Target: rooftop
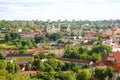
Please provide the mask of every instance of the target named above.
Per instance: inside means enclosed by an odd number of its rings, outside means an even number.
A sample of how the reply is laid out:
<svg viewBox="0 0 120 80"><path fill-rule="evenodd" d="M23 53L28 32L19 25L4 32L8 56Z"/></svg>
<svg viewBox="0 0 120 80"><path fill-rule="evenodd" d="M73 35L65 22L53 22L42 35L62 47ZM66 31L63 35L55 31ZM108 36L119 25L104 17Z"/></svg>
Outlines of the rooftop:
<svg viewBox="0 0 120 80"><path fill-rule="evenodd" d="M92 67L101 66L108 66L115 65L110 61L103 61L101 62L97 62L91 65Z"/></svg>
<svg viewBox="0 0 120 80"><path fill-rule="evenodd" d="M28 56L32 57L34 55L30 54L7 54L7 57L19 57Z"/></svg>
<svg viewBox="0 0 120 80"><path fill-rule="evenodd" d="M120 72L120 63L114 63L111 61L100 61L102 62L97 62L91 65L93 67L101 66L112 67L115 71L116 72Z"/></svg>
<svg viewBox="0 0 120 80"><path fill-rule="evenodd" d="M42 71L41 70L35 71L31 70L33 71L19 71L19 74L30 74L28 75L32 74L33 75L38 73Z"/></svg>
<svg viewBox="0 0 120 80"><path fill-rule="evenodd" d="M109 54L109 56L114 58L116 63L120 63L120 52L113 52Z"/></svg>
<svg viewBox="0 0 120 80"><path fill-rule="evenodd" d="M62 58L56 58L59 60L71 62L78 63L84 63L89 64L91 62L84 60L80 60L74 59Z"/></svg>

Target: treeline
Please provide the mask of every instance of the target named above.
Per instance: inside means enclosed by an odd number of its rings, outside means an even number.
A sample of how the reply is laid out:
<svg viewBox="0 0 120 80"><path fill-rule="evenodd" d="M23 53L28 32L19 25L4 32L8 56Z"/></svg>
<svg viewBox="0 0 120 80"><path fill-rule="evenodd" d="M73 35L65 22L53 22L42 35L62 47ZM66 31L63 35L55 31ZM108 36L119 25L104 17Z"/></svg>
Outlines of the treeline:
<svg viewBox="0 0 120 80"><path fill-rule="evenodd" d="M24 40L20 34L15 32L8 32L10 33L6 33L5 36L4 40L0 40L0 49L11 50L25 50L34 48L38 47L36 45L36 43L34 39L32 40Z"/></svg>
<svg viewBox="0 0 120 80"><path fill-rule="evenodd" d="M74 59L79 59L93 61L94 62L103 60L102 59L101 55L104 51L106 54L111 52L112 49L108 46L106 45L101 44L93 46L91 49L89 49L83 46L75 46L77 47L73 46L69 46L65 48L64 56L62 57Z"/></svg>
<svg viewBox="0 0 120 80"><path fill-rule="evenodd" d="M11 21L1 20L0 23L0 28L9 28L7 29L12 28L22 28L24 32L25 31L29 31L33 30L37 28L46 28L47 26L47 24L51 24L54 23L55 25L55 26L60 24L60 25L63 29L69 26L69 27L76 28L74 27L79 27L80 28L81 27L85 29L90 29L94 27L95 28L100 29L101 28L106 29L111 27L111 25L120 24L120 20L113 20L111 21L107 20L95 21L91 21L87 20L83 21L82 20L76 21L75 20L69 21L68 20L62 21L58 20L60 21L41 21L35 20L37 21L33 20L35 21L28 21L22 20L24 21L20 20L22 21L18 20L17 22L17 20Z"/></svg>

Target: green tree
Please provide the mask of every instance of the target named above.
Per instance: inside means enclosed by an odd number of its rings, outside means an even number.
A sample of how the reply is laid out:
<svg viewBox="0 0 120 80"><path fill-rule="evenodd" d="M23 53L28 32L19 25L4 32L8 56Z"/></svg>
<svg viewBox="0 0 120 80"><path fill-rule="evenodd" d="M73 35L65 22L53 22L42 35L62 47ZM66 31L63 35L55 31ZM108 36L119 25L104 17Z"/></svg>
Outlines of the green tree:
<svg viewBox="0 0 120 80"><path fill-rule="evenodd" d="M93 54L94 53L101 53L106 51L106 53L110 53L112 49L110 49L112 48L106 45L96 45L94 46L93 46L91 50Z"/></svg>
<svg viewBox="0 0 120 80"><path fill-rule="evenodd" d="M94 53L90 56L89 56L91 61L96 62L97 61L101 61L102 59L102 58L101 54L98 54Z"/></svg>
<svg viewBox="0 0 120 80"><path fill-rule="evenodd" d="M82 31L81 34L82 37L85 37L86 36L86 32L84 31Z"/></svg>
<svg viewBox="0 0 120 80"><path fill-rule="evenodd" d="M8 32L5 36L5 41L7 41L7 42L11 40L10 32L9 34Z"/></svg>
<svg viewBox="0 0 120 80"><path fill-rule="evenodd" d="M6 79L7 80L32 80L29 75L22 75L18 73L14 74L9 74L11 73L7 74Z"/></svg>
<svg viewBox="0 0 120 80"><path fill-rule="evenodd" d="M51 40L55 41L61 38L62 37L60 33L54 33L50 35L49 38Z"/></svg>
<svg viewBox="0 0 120 80"><path fill-rule="evenodd" d="M33 44L35 44L35 42L28 40L27 43L28 47L31 49L35 47L37 46Z"/></svg>
<svg viewBox="0 0 120 80"><path fill-rule="evenodd" d="M86 53L84 53L80 55L80 59L85 60L89 59L88 58L88 54Z"/></svg>
<svg viewBox="0 0 120 80"><path fill-rule="evenodd" d="M58 61L57 70L57 71L61 71L63 66L65 65L65 63L61 61Z"/></svg>
<svg viewBox="0 0 120 80"><path fill-rule="evenodd" d="M17 73L20 69L20 67L17 61L15 60L13 60L14 66L14 72Z"/></svg>
<svg viewBox="0 0 120 80"><path fill-rule="evenodd" d="M15 67L13 63L8 63L7 66L7 68L6 68L9 74L10 73L15 73L15 69L14 71Z"/></svg>
<svg viewBox="0 0 120 80"><path fill-rule="evenodd" d="M3 59L7 58L5 57L7 56L3 53L0 53L0 60Z"/></svg>
<svg viewBox="0 0 120 80"><path fill-rule="evenodd" d="M119 75L116 79L116 80L120 80L120 76Z"/></svg>
<svg viewBox="0 0 120 80"><path fill-rule="evenodd" d="M4 69L0 69L0 77L3 77L1 78L5 77L6 77L7 71ZM0 79L1 80L3 79Z"/></svg>
<svg viewBox="0 0 120 80"><path fill-rule="evenodd" d="M59 62L54 59L49 59L44 62L48 64L55 70L56 68L57 70L58 63Z"/></svg>
<svg viewBox="0 0 120 80"><path fill-rule="evenodd" d="M95 78L97 78L99 80L105 80L107 76L106 73L106 69L102 68L95 68L95 76L94 74Z"/></svg>
<svg viewBox="0 0 120 80"><path fill-rule="evenodd" d="M8 41L18 39L22 39L21 35L19 33L13 32L9 32L11 33L7 33L5 36L5 41Z"/></svg>
<svg viewBox="0 0 120 80"><path fill-rule="evenodd" d="M27 54L27 51L25 50L21 50L20 49L19 54Z"/></svg>
<svg viewBox="0 0 120 80"><path fill-rule="evenodd" d="M59 46L64 44L65 42L61 39L60 38L57 42Z"/></svg>
<svg viewBox="0 0 120 80"><path fill-rule="evenodd" d="M50 73L46 72L42 72L32 77L39 79L40 80L55 80L54 77L54 75Z"/></svg>
<svg viewBox="0 0 120 80"><path fill-rule="evenodd" d="M6 80L4 76L0 76L0 80Z"/></svg>
<svg viewBox="0 0 120 80"><path fill-rule="evenodd" d="M86 69L79 71L77 74L77 80L89 80L91 78L92 72L92 71L88 69Z"/></svg>
<svg viewBox="0 0 120 80"><path fill-rule="evenodd" d="M54 72L54 67L53 67L49 64L48 63L44 63L45 67L46 67L44 71L47 72Z"/></svg>
<svg viewBox="0 0 120 80"><path fill-rule="evenodd" d="M67 72L57 72L55 75L55 79L58 80L76 80L75 77L74 73L69 71L65 71Z"/></svg>
<svg viewBox="0 0 120 80"><path fill-rule="evenodd" d="M30 71L31 69L31 65L28 63L26 63L25 67L25 71Z"/></svg>
<svg viewBox="0 0 120 80"><path fill-rule="evenodd" d="M34 56L35 59L45 59L46 57L47 56L43 53L39 53L39 54Z"/></svg>
<svg viewBox="0 0 120 80"><path fill-rule="evenodd" d="M46 56L48 59L52 58L56 58L56 54L54 53L50 53Z"/></svg>
<svg viewBox="0 0 120 80"><path fill-rule="evenodd" d="M69 46L65 48L64 57L69 58L79 59L80 58L79 53L79 49L78 51L79 47L71 47Z"/></svg>
<svg viewBox="0 0 120 80"><path fill-rule="evenodd" d="M7 62L4 60L0 60L0 69L6 69L7 66Z"/></svg>
<svg viewBox="0 0 120 80"><path fill-rule="evenodd" d="M98 40L101 40L105 38L106 37L102 34L99 34L98 36Z"/></svg>
<svg viewBox="0 0 120 80"><path fill-rule="evenodd" d="M26 46L23 46L19 49L25 50L29 49L28 45L24 45Z"/></svg>
<svg viewBox="0 0 120 80"><path fill-rule="evenodd" d="M44 71L46 67L44 65L42 61L40 61L38 65L38 69Z"/></svg>
<svg viewBox="0 0 120 80"><path fill-rule="evenodd" d="M33 63L33 69L35 70L39 69L39 67L40 59L35 59Z"/></svg>
<svg viewBox="0 0 120 80"><path fill-rule="evenodd" d="M89 50L83 46L80 46L79 49L79 53L81 54L90 52L89 51Z"/></svg>
<svg viewBox="0 0 120 80"><path fill-rule="evenodd" d="M107 67L106 69L106 73L108 76L109 80L113 77L114 73L114 69L111 67Z"/></svg>
<svg viewBox="0 0 120 80"><path fill-rule="evenodd" d="M40 53L39 55L39 59L45 59L46 57L47 56L43 53Z"/></svg>
<svg viewBox="0 0 120 80"><path fill-rule="evenodd" d="M43 43L45 41L44 37L35 37L35 42L38 43Z"/></svg>
<svg viewBox="0 0 120 80"><path fill-rule="evenodd" d="M11 38L11 40L20 39L22 38L20 34L15 32L11 32L10 34Z"/></svg>
<svg viewBox="0 0 120 80"><path fill-rule="evenodd" d="M23 40L24 41L21 41L22 46L23 46L27 45L27 41Z"/></svg>
<svg viewBox="0 0 120 80"><path fill-rule="evenodd" d="M6 71L7 69L8 73L17 73L18 71L19 69L20 71L20 68L17 61L15 60L13 60L12 63L8 63L7 66Z"/></svg>

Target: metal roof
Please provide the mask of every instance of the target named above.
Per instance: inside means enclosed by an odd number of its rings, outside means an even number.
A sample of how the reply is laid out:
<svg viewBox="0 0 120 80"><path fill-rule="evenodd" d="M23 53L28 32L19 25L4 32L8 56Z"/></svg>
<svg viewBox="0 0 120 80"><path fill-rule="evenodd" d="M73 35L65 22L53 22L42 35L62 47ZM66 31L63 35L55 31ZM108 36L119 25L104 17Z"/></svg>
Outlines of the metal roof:
<svg viewBox="0 0 120 80"><path fill-rule="evenodd" d="M27 56L32 57L34 55L30 54L7 54L7 57L23 57Z"/></svg>

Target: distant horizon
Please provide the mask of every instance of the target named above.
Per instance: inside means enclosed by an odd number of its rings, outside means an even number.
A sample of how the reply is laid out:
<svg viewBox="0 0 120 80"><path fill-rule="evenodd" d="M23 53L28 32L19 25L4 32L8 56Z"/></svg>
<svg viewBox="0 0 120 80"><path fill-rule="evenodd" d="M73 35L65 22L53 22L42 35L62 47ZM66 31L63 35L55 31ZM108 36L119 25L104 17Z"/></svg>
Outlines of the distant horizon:
<svg viewBox="0 0 120 80"><path fill-rule="evenodd" d="M67 19L68 20L74 20L72 19L79 20L88 20L93 21L104 20L108 20L112 19L113 20L120 19L120 9L119 4L120 6L120 0L0 0L0 19L5 20L37 20L35 19L42 20L46 20L50 19L51 21L55 21L59 20L59 19L63 21Z"/></svg>
<svg viewBox="0 0 120 80"><path fill-rule="evenodd" d="M0 20L11 21L49 21L47 20L54 21L59 21L57 20L63 21L67 20L68 21L74 21L72 20L79 21L102 21L106 20L107 21L111 20L115 21L116 20L120 20L120 19L110 19L98 20L81 20L83 19L75 20L76 19L68 20L69 19L62 20L60 19L56 20L46 19L48 20L36 19L31 20L27 19L29 20L21 19L15 19L17 20L13 19L9 20L11 19L7 20L9 19L0 19Z"/></svg>

